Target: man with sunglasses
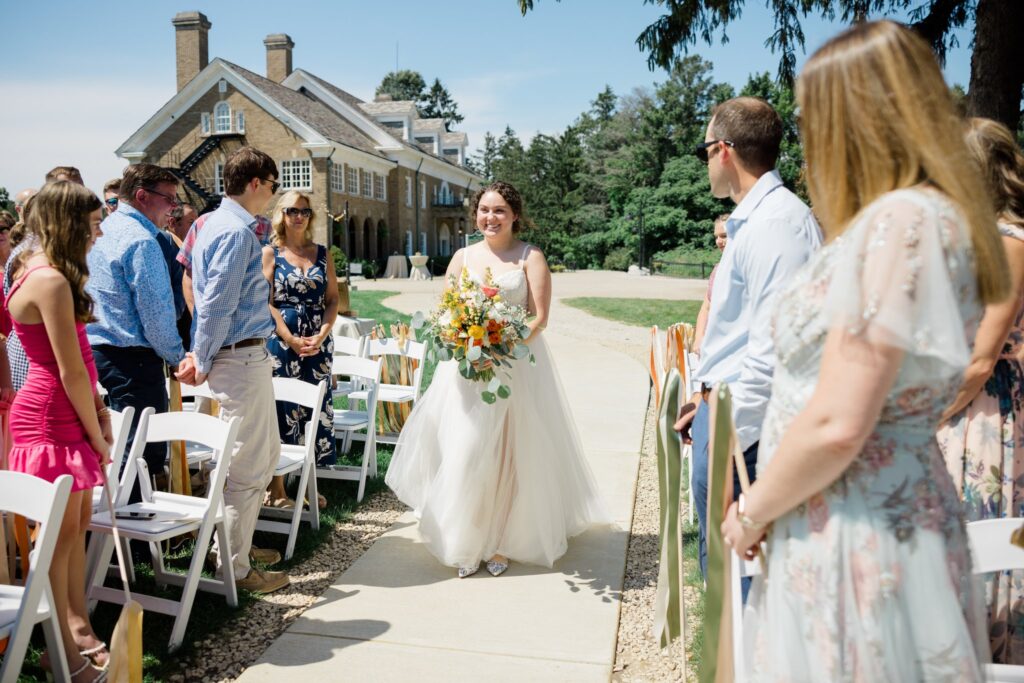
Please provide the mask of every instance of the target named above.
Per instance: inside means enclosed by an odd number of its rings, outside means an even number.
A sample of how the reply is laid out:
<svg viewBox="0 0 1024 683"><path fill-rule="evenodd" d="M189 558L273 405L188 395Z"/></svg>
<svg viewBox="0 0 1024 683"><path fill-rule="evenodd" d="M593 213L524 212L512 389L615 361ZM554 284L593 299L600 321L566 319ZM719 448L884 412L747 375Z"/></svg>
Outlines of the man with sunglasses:
<svg viewBox="0 0 1024 683"><path fill-rule="evenodd" d="M105 218L102 224L103 235L88 253L89 277L85 290L93 297L95 321L86 327L102 387L107 390L110 407L116 410L134 407L137 415L147 406L158 412L168 410L164 363L174 368L184 359L185 353L176 325L177 318L168 268L159 239L169 213L181 205L177 198L178 179L170 170L148 163L129 165L120 180L117 209ZM151 472L162 472L166 457L166 446L159 444L149 444L143 454Z"/></svg>
<svg viewBox="0 0 1024 683"><path fill-rule="evenodd" d="M280 440L272 380L272 360L265 343L275 327L269 308L271 288L262 271L262 248L255 232L259 224L255 216L263 211L278 189L276 164L266 153L245 146L228 157L224 167L225 196L218 209L207 216L196 238L191 260L195 318L193 349L178 375L181 381L196 384L207 382L213 396L220 404L222 420L237 416L242 418L238 445L227 476L224 500L230 532L230 548L216 547L215 554L219 570L224 562L232 562L238 588L264 593L273 592L290 584L286 573L260 570L251 566L252 538L266 487L270 482L280 457Z"/></svg>
<svg viewBox="0 0 1024 683"><path fill-rule="evenodd" d="M696 146L695 153L707 166L712 193L717 198L730 198L737 205L726 221L727 244L718 267L696 376L703 386L682 408L675 426L685 437L692 436L694 462L693 487L699 522L699 557L702 574L706 569L706 536L719 530L706 528L707 507L709 414L706 399L712 385L727 382L732 394L733 418L750 479L754 480L761 426L770 396L775 360L770 325L772 298L821 244L821 232L809 208L785 186L775 168L783 132L781 117L767 102L758 98L742 97L725 101L714 109L703 143ZM734 497L741 492L738 473L734 475Z"/></svg>
<svg viewBox="0 0 1024 683"><path fill-rule="evenodd" d="M117 210L119 201L118 196L121 182L121 178L117 177L106 182L103 188L103 198L105 215L109 215Z"/></svg>

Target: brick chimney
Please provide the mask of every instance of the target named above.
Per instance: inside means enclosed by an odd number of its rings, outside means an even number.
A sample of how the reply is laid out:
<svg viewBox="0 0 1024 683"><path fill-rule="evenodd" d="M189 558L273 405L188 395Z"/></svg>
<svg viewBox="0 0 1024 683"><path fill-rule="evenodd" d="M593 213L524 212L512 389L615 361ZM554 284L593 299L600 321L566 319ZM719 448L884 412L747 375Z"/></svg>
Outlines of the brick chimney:
<svg viewBox="0 0 1024 683"><path fill-rule="evenodd" d="M209 63L208 52L208 32L212 25L203 13L196 11L178 13L172 20L176 33L176 58L177 86L178 92Z"/></svg>
<svg viewBox="0 0 1024 683"><path fill-rule="evenodd" d="M267 36L263 42L266 48L267 72L267 79L280 83L292 72L292 51L294 43L288 34L272 34Z"/></svg>

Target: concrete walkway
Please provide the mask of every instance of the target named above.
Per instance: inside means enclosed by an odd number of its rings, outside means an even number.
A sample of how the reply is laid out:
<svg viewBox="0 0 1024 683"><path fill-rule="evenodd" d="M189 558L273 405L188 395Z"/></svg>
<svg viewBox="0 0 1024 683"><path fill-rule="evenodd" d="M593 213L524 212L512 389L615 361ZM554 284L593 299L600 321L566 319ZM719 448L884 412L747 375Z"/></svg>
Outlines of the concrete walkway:
<svg viewBox="0 0 1024 683"><path fill-rule="evenodd" d="M439 565L419 542L414 518L408 512L339 578L239 679L248 683L297 680L392 681L609 681L614 657L621 594L648 390L646 371L634 355L613 350L580 332L580 317L553 318L545 333L584 442L585 451L616 524L612 528L592 530L570 541L569 549L552 570L515 564L501 578L490 577L484 570L465 580L456 579L453 569ZM443 284L437 279L431 282L383 281L360 283L360 288L402 292L384 303L406 313L431 306ZM643 291L631 285L617 295L656 298L697 298L703 294L698 284L684 295L661 289L677 281L660 282L647 277ZM556 296L608 296L597 287L559 286L572 274L555 279Z"/></svg>

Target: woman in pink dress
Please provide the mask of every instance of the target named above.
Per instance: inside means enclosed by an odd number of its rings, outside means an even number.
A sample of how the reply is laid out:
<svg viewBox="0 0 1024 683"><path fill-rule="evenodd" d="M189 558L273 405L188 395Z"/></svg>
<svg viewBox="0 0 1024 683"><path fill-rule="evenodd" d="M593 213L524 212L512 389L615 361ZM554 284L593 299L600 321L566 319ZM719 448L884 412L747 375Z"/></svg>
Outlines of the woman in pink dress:
<svg viewBox="0 0 1024 683"><path fill-rule="evenodd" d="M83 324L91 319L92 301L83 289L87 276L86 253L100 233L101 203L93 193L79 184L63 181L46 185L35 197L28 224L38 241L34 248L26 251L13 267L14 283L5 304L31 364L26 383L17 395L10 410L10 428L13 445L9 454L9 468L51 481L70 473L74 482L53 557L50 578L72 682L105 681L106 673L93 665L93 659L105 663L107 651L89 624L85 598L85 534L91 519L91 490L104 482L102 466L109 461L109 448L112 441L109 413L95 392L97 376Z"/></svg>

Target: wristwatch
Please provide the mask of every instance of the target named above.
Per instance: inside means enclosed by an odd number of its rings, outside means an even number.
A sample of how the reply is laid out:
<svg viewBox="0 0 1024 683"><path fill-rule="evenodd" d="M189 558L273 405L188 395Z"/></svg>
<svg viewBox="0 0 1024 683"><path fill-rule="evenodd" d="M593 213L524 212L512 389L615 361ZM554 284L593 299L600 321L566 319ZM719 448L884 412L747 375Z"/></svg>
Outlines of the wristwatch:
<svg viewBox="0 0 1024 683"><path fill-rule="evenodd" d="M759 522L754 520L745 514L746 502L745 496L742 492L738 499L737 518L741 525L745 528L756 531L764 529L768 524L764 522Z"/></svg>

